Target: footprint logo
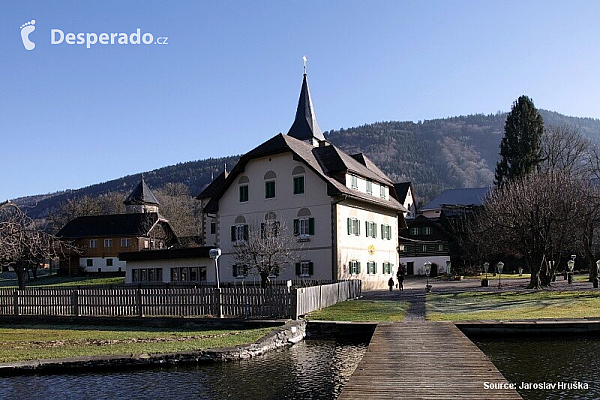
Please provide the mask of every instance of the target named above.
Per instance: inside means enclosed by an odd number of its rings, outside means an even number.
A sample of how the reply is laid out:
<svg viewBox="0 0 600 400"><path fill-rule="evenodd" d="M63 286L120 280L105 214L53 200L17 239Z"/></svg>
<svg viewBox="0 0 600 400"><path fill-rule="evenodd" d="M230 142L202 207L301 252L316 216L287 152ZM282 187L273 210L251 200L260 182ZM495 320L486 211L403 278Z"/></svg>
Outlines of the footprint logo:
<svg viewBox="0 0 600 400"><path fill-rule="evenodd" d="M35 47L35 43L34 43L30 40L29 39L29 34L35 30L35 20L31 20L31 21L24 24L20 27L21 29L21 35L24 47L28 50L33 50Z"/></svg>

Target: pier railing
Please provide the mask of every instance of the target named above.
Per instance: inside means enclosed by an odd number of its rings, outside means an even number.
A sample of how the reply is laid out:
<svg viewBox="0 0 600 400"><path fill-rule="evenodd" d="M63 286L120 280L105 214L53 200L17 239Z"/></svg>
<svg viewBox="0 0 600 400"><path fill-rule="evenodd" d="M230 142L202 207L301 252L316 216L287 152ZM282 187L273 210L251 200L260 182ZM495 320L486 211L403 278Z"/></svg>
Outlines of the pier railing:
<svg viewBox="0 0 600 400"><path fill-rule="evenodd" d="M6 288L0 290L0 315L85 316L193 316L260 317L296 318L312 311L346 300L359 297L361 293L361 280L350 280L324 285L302 288L290 288L282 286L274 286L266 288L254 287L213 288L201 287L138 288L130 287L104 288L28 288L21 290Z"/></svg>

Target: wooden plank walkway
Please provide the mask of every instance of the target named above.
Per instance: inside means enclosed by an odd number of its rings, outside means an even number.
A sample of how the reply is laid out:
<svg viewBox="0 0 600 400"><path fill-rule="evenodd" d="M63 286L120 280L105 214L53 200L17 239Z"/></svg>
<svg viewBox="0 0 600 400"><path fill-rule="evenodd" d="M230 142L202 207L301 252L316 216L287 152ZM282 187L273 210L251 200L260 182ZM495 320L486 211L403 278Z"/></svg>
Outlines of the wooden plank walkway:
<svg viewBox="0 0 600 400"><path fill-rule="evenodd" d="M500 384L508 382L479 348L468 339L452 322L402 322L400 323L380 323L375 330L367 351L348 382L344 387L338 399L513 399L522 399L517 391L509 389L484 389L484 382Z"/></svg>

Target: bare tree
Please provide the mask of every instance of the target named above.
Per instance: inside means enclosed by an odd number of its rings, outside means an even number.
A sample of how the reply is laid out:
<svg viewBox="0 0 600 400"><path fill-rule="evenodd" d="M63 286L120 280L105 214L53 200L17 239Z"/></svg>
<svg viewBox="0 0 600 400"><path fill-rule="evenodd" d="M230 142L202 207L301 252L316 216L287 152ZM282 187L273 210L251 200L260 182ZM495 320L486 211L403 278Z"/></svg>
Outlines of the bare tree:
<svg viewBox="0 0 600 400"><path fill-rule="evenodd" d="M590 178L594 167L591 158L594 153L595 146L589 139L583 136L575 129L571 127L562 125L564 126L550 126L546 128L542 139L541 158L540 169L544 171L560 171L575 178L582 179Z"/></svg>
<svg viewBox="0 0 600 400"><path fill-rule="evenodd" d="M297 241L282 221L269 220L259 225L255 224L249 226L247 239L233 245L233 252L238 265L245 266L252 272L261 276L261 286L266 287L269 276L279 274L286 268L296 263L300 258L300 249Z"/></svg>
<svg viewBox="0 0 600 400"><path fill-rule="evenodd" d="M62 203L59 208L50 214L48 218L51 232L57 232L70 221L78 217L103 215L123 213L125 210L123 202L124 194L119 192L111 192L95 197L86 196L75 198L71 198Z"/></svg>
<svg viewBox="0 0 600 400"><path fill-rule="evenodd" d="M574 178L567 173L559 171L536 172L521 179L514 180L495 190L486 198L483 211L478 217L476 223L472 226L471 239L479 242L488 253L507 253L523 257L531 272L530 287L537 288L549 285L556 268L564 257L579 248L587 226L586 220L598 202L587 181Z"/></svg>
<svg viewBox="0 0 600 400"><path fill-rule="evenodd" d="M25 285L25 273L29 270L36 270L38 266L47 260L61 255L70 247L51 235L38 228L32 219L27 216L14 203L4 203L0 208L0 265L7 267L12 267L16 274L19 288L23 289Z"/></svg>
<svg viewBox="0 0 600 400"><path fill-rule="evenodd" d="M160 203L160 212L169 222L178 236L189 237L198 235L199 220L200 212L200 204L190 195L188 187L181 183L168 183L161 189L154 192Z"/></svg>

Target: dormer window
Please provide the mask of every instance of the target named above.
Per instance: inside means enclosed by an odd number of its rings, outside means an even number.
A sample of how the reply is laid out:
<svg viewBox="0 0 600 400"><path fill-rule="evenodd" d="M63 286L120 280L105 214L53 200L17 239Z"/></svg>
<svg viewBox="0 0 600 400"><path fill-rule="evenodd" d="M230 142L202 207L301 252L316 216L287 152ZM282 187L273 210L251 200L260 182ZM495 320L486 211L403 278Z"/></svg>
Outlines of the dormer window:
<svg viewBox="0 0 600 400"><path fill-rule="evenodd" d="M358 177L355 175L350 175L350 181L352 190L353 189L358 189Z"/></svg>

